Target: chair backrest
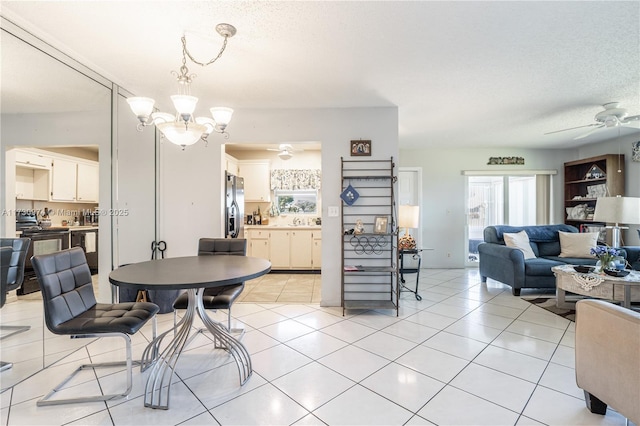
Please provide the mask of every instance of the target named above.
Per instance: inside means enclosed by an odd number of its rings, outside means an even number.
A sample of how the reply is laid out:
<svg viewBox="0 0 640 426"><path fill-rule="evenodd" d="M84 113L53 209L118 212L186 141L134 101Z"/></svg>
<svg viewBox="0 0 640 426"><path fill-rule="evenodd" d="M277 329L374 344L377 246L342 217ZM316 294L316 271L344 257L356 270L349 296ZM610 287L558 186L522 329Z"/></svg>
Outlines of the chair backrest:
<svg viewBox="0 0 640 426"><path fill-rule="evenodd" d="M12 247L0 247L0 276L1 280L0 297L0 308L4 305L6 301L7 287L7 276L9 272L10 267L10 263L13 252Z"/></svg>
<svg viewBox="0 0 640 426"><path fill-rule="evenodd" d="M49 330L56 334L68 334L58 329L59 325L85 312L97 304L93 290L91 273L83 250L80 246L72 248L49 254L33 256L31 260L40 286L44 306L45 322Z"/></svg>
<svg viewBox="0 0 640 426"><path fill-rule="evenodd" d="M233 255L246 256L247 240L245 239L229 238L200 238L198 246L198 256L209 255Z"/></svg>
<svg viewBox="0 0 640 426"><path fill-rule="evenodd" d="M22 284L24 280L24 271L28 249L31 242L30 238L0 238L0 247L10 247L12 250L12 255L8 264L2 264L3 269L7 266L7 274L2 274L3 297L6 297L5 293L19 288Z"/></svg>

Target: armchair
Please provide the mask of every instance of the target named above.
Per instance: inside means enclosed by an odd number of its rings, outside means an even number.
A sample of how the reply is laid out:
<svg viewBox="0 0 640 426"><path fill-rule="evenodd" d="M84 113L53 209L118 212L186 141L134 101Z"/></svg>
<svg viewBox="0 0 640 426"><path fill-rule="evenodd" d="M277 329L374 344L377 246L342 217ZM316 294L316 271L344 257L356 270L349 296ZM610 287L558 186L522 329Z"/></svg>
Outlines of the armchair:
<svg viewBox="0 0 640 426"><path fill-rule="evenodd" d="M640 350L640 313L600 300L579 300L576 305L575 367L577 386L584 390L587 408L593 413L606 414L607 404L636 424L640 424L640 365L638 361Z"/></svg>

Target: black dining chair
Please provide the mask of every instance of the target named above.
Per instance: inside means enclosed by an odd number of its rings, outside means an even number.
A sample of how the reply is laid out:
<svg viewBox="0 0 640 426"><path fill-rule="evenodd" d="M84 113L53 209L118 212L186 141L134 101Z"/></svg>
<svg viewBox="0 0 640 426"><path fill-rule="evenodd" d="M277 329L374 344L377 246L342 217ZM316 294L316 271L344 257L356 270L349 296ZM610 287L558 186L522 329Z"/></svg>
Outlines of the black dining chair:
<svg viewBox="0 0 640 426"><path fill-rule="evenodd" d="M33 256L31 260L39 283L43 299L45 324L52 333L60 335L68 335L73 338L123 337L126 344L126 361L82 365L46 395L37 402L38 406L113 400L127 396L132 388L132 369L133 365L130 335L134 334L152 318L155 330L155 315L159 309L156 304L145 302L132 302L112 304L97 303L94 293L91 273L83 250L80 246L49 254ZM126 365L127 387L123 394L95 395L64 399L50 399L81 370L118 366Z"/></svg>
<svg viewBox="0 0 640 426"><path fill-rule="evenodd" d="M0 238L0 246L2 253L0 280L1 285L0 292L0 308L5 306L8 292L20 288L24 280L24 272L27 253L31 240L28 238ZM2 340L16 334L29 330L31 327L27 325L6 325L0 324L0 329L3 333L0 340ZM0 372L12 368L12 363L0 361Z"/></svg>
<svg viewBox="0 0 640 426"><path fill-rule="evenodd" d="M227 309L227 330L232 333L243 335L245 330L242 328L231 329L231 307L235 301L243 291L245 282L240 282L232 284L205 289L203 296L203 307L208 310ZM219 255L227 255L246 256L247 239L237 239L226 238L200 238L198 245L198 256ZM176 323L177 317L176 309L186 309L188 304L188 297L187 293L182 293L175 301L173 305L174 311L174 324Z"/></svg>
<svg viewBox="0 0 640 426"><path fill-rule="evenodd" d="M2 262L2 266L3 272L6 268L6 274L2 273L2 277L0 293L1 303L0 307L6 303L7 293L21 287L24 280L24 272L27 254L31 241L29 238L0 238L0 247L5 247L10 248L12 253L8 263ZM12 330L12 332L2 335L1 340L15 334L29 330L31 326L18 326L0 325L0 330Z"/></svg>

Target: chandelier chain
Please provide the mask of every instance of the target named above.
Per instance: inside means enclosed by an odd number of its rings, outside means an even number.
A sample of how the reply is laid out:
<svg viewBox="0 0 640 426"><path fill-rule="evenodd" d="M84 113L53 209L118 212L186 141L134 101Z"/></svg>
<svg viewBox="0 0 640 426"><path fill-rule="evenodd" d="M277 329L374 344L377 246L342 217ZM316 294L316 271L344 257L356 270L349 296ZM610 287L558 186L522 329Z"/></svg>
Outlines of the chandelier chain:
<svg viewBox="0 0 640 426"><path fill-rule="evenodd" d="M185 60L184 57L185 55L189 57L190 60L196 64L204 67L212 64L221 57L225 49L227 44L228 36L225 35L223 44L217 56L205 63L200 62L195 59L188 50L186 44L186 37L183 35L181 39L183 47L183 65Z"/></svg>

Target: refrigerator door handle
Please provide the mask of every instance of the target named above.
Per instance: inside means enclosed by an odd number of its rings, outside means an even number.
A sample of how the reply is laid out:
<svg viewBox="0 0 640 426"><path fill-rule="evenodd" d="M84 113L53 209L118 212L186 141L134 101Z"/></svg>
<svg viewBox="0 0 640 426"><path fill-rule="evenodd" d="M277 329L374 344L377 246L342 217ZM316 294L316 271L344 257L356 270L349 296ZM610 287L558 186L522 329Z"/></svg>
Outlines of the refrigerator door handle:
<svg viewBox="0 0 640 426"><path fill-rule="evenodd" d="M231 204L229 218L227 224L228 229L228 233L231 238L238 238L238 228L236 224L238 217L239 208L237 202L234 200Z"/></svg>

